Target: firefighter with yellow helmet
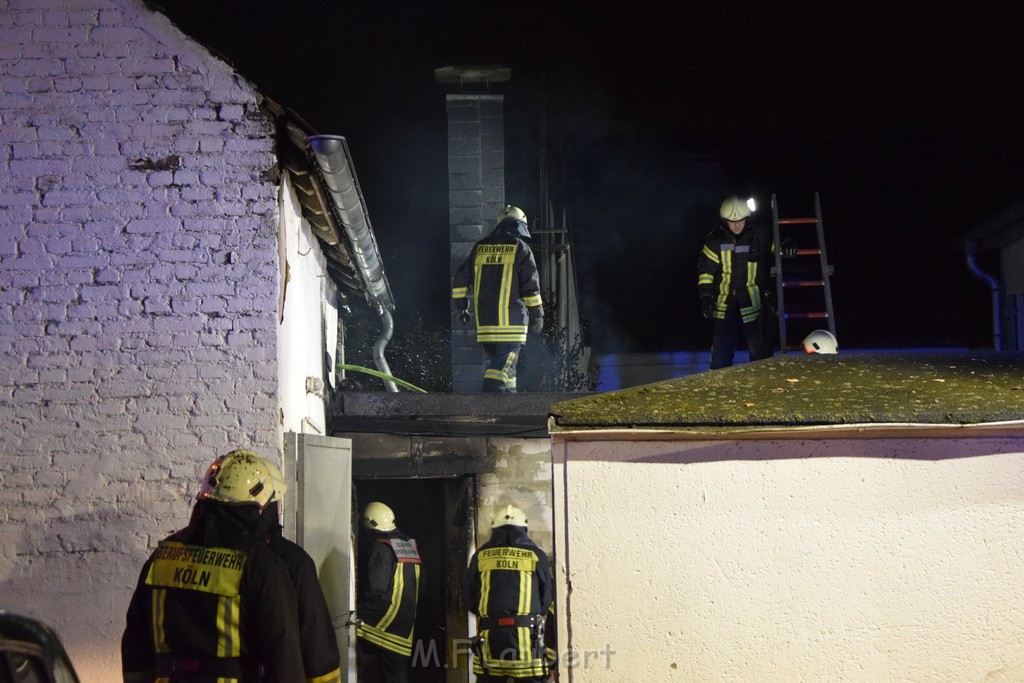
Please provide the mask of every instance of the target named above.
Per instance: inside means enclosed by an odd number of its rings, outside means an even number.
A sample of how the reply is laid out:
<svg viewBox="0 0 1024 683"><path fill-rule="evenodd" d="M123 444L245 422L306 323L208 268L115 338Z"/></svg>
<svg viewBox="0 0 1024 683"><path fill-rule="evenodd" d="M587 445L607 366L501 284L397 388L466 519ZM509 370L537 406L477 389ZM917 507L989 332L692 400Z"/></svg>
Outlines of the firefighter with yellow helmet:
<svg viewBox="0 0 1024 683"><path fill-rule="evenodd" d="M518 207L506 205L496 218L496 226L491 234L477 242L453 279L452 300L455 317L464 326L468 324L471 317L475 320L476 340L484 350L489 360L482 384L482 392L516 393L516 369L521 347L527 340L527 333L539 335L543 328L543 313L539 274L532 251L524 240L530 238L526 214Z"/></svg>
<svg viewBox="0 0 1024 683"><path fill-rule="evenodd" d="M465 590L467 606L478 618L478 636L474 646L473 669L478 681L504 681L510 677L516 680L540 683L548 680L549 662L544 634L544 625L553 600L553 586L547 555L527 536L528 522L523 510L509 503L500 507L493 517L491 538L472 556L467 574Z"/></svg>
<svg viewBox="0 0 1024 683"><path fill-rule="evenodd" d="M753 211L748 201L734 195L725 199L720 207L718 225L706 236L698 262L698 289L701 313L714 324L710 369L732 366L741 333L745 339L751 361L772 357L776 341L766 331L765 289L774 252L774 247L770 231L752 216ZM786 242L782 255L788 259L796 254L795 245Z"/></svg>
<svg viewBox="0 0 1024 683"><path fill-rule="evenodd" d="M124 682L183 681L203 683L221 680L251 681L271 680L283 683L304 683L296 594L283 563L268 547L260 531L262 510L282 494L279 469L251 451L235 450L221 458L209 472L188 526L162 540L144 564L126 615L126 626L120 643Z"/></svg>
<svg viewBox="0 0 1024 683"><path fill-rule="evenodd" d="M330 612L319 579L318 569L314 560L301 546L283 536L279 505L288 488L280 469L268 460L263 463L273 482L274 495L262 508L258 532L264 539L266 544L284 564L296 594L300 633L300 644L306 683L341 683L340 654ZM215 459L207 469L197 501L210 497L218 480L217 473L224 467L225 461L236 456L230 454Z"/></svg>
<svg viewBox="0 0 1024 683"><path fill-rule="evenodd" d="M417 541L397 529L395 512L387 505L376 500L365 507L360 518L364 532L360 538L359 565L357 588L357 635L360 646L360 680L381 680L387 683L406 683L411 662L417 607L425 591L425 579L421 571L421 560Z"/></svg>

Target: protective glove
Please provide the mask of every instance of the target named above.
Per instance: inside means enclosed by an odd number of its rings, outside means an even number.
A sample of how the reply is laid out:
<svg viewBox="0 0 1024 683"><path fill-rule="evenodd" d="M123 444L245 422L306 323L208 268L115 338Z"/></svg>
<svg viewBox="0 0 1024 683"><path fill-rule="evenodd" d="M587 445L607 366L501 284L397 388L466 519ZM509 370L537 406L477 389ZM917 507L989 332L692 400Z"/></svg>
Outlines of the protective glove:
<svg viewBox="0 0 1024 683"><path fill-rule="evenodd" d="M543 325L544 321L543 310L539 307L528 308L529 321L528 332L534 335L541 335L543 331Z"/></svg>
<svg viewBox="0 0 1024 683"><path fill-rule="evenodd" d="M791 259L797 256L798 246L791 240L787 239L782 242L780 249L780 254L783 259Z"/></svg>
<svg viewBox="0 0 1024 683"><path fill-rule="evenodd" d="M469 303L468 299L463 298L463 299L452 299L453 314L460 324L464 327L468 325L470 318L470 314L468 309Z"/></svg>
<svg viewBox="0 0 1024 683"><path fill-rule="evenodd" d="M715 307L713 298L709 297L702 297L700 300L701 313L705 319L712 319L713 317Z"/></svg>

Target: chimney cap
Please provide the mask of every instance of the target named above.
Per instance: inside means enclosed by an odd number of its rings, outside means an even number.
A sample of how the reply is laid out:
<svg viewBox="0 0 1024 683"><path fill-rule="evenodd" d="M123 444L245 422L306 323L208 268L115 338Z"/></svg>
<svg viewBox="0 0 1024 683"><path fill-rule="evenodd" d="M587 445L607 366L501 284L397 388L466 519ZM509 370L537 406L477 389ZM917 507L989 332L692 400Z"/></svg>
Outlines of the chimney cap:
<svg viewBox="0 0 1024 683"><path fill-rule="evenodd" d="M471 84L489 84L509 81L511 77L511 68L500 66L492 65L490 66L451 66L441 67L434 70L435 82L460 85Z"/></svg>

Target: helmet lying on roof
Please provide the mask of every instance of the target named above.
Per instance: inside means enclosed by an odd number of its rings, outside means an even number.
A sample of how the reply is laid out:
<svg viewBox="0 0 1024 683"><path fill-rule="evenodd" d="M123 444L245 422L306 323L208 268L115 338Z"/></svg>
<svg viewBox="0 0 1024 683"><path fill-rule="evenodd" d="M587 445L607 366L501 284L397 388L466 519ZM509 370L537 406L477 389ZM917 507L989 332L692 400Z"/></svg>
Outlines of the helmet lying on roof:
<svg viewBox="0 0 1024 683"><path fill-rule="evenodd" d="M815 353L822 354L836 354L838 351L838 343L834 335L827 330L820 329L812 332L802 341L802 346L805 352L809 354Z"/></svg>

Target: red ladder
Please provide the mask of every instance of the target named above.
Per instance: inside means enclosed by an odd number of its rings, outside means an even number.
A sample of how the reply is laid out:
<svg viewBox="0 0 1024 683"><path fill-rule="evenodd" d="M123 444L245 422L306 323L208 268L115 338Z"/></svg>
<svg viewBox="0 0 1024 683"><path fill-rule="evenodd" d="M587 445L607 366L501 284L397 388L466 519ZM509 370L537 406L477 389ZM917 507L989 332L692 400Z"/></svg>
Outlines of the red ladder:
<svg viewBox="0 0 1024 683"><path fill-rule="evenodd" d="M788 340L796 333L801 341L811 330L823 328L821 321L826 321L827 329L835 336L835 320L830 282L834 270L827 260L819 193L814 193L814 217L802 218L779 218L776 194L771 195L771 204L773 223L773 237L775 246L774 267L770 270L776 281L776 301L781 353L800 348L799 343L791 345ZM796 258L788 261L784 270L780 249L783 236L780 231L783 226L787 229L786 239L797 244ZM787 310L786 297L787 290L794 293L790 297L792 310ZM816 226L813 236L807 234L806 226ZM813 260L806 258L813 256L819 257ZM798 296L797 291L804 293Z"/></svg>

